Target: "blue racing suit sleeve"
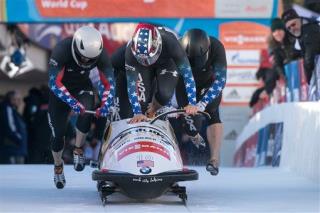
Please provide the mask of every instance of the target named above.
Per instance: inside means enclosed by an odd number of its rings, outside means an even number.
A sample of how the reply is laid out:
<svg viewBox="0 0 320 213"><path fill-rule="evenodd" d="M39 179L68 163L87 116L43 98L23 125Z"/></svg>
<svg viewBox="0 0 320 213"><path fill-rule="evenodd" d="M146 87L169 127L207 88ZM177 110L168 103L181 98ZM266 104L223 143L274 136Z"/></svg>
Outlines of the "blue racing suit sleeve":
<svg viewBox="0 0 320 213"><path fill-rule="evenodd" d="M194 105L196 104L196 90L195 83L190 65L188 59L180 64L177 64L177 65L179 72L183 77L186 90L189 104Z"/></svg>
<svg viewBox="0 0 320 213"><path fill-rule="evenodd" d="M223 66L216 65L212 71L213 71L215 75L215 79L214 81L209 88L206 93L203 97L201 101L202 102L206 105L213 101L215 98L219 97L219 96L224 88L226 83L226 68L227 67Z"/></svg>
<svg viewBox="0 0 320 213"><path fill-rule="evenodd" d="M99 71L98 92L99 96L101 99L101 108L102 106L104 110L104 114L109 112L109 107L113 105L113 99L115 96L115 90L114 75L114 71L111 65L111 62L105 51L103 51L100 59L98 62L97 67Z"/></svg>
<svg viewBox="0 0 320 213"><path fill-rule="evenodd" d="M211 61L212 69L209 71L213 72L214 77L214 81L213 82L203 97L201 101L205 105L211 103L214 99L219 97L222 92L224 88L226 83L227 69L227 65L225 49L223 45L220 41L216 39L211 37L210 39L211 43L211 53L213 56L213 60Z"/></svg>
<svg viewBox="0 0 320 213"><path fill-rule="evenodd" d="M142 114L142 112L140 104L138 99L137 88L138 73L135 69L135 68L127 64L125 64L126 73L127 81L127 89L129 100L131 104L133 111L133 112L135 115L140 114Z"/></svg>
<svg viewBox="0 0 320 213"><path fill-rule="evenodd" d="M179 72L183 78L187 94L189 104L194 105L196 104L196 87L192 72L192 70L189 61L185 52L177 39L174 35L169 35L165 38L169 38L167 40L167 46L169 49L172 58L176 64Z"/></svg>
<svg viewBox="0 0 320 213"><path fill-rule="evenodd" d="M51 56L49 60L49 71L48 69L49 77L49 81L48 85L51 91L60 99L71 107L77 104L78 102L69 92L64 85L63 86L62 79L64 74L65 64L64 53L65 49L62 44L60 45L58 44L54 49Z"/></svg>

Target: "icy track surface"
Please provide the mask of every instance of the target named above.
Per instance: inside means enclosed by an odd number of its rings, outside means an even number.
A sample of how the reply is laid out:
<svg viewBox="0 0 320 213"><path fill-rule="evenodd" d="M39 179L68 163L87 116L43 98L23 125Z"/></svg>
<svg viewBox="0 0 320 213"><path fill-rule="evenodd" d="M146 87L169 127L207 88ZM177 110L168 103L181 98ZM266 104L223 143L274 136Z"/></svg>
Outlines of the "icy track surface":
<svg viewBox="0 0 320 213"><path fill-rule="evenodd" d="M222 168L219 175L215 177L211 176L201 167L194 168L199 172L199 181L182 182L187 188L188 197L187 206L183 205L178 197L171 195L165 195L157 199L142 203L136 201L119 194L113 194L110 198L107 206L103 207L96 189L96 184L91 179L92 169L86 168L84 172L75 172L71 166L66 166L65 171L67 186L62 190L56 189L53 183L53 167L46 165L28 165L19 166L0 165L0 212L58 212L92 212L96 213L101 212L137 212L141 213L150 212L244 212L320 212L319 184L277 168Z"/></svg>

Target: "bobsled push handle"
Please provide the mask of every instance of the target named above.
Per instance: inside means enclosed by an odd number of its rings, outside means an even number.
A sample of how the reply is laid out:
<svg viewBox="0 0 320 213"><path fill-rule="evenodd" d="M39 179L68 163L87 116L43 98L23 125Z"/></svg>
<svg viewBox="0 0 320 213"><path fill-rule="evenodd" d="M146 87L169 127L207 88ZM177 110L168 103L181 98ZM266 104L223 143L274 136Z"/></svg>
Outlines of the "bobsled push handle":
<svg viewBox="0 0 320 213"><path fill-rule="evenodd" d="M85 113L91 114L95 114L95 111L89 110L85 110Z"/></svg>
<svg viewBox="0 0 320 213"><path fill-rule="evenodd" d="M176 109L178 110L169 111L161 114L157 116L152 120L151 119L150 124L152 124L159 119L170 114L182 114L186 113L186 111L182 109ZM201 111L197 111L197 113L204 115L209 121L211 118L211 116L206 112Z"/></svg>

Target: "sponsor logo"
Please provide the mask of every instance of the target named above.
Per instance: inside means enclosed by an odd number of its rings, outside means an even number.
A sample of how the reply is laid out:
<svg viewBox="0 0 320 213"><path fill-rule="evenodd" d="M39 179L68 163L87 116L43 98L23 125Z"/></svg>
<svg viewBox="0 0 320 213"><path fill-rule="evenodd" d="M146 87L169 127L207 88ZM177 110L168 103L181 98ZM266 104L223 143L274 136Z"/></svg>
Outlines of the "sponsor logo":
<svg viewBox="0 0 320 213"><path fill-rule="evenodd" d="M73 72L73 69L69 68L68 67L67 72Z"/></svg>
<svg viewBox="0 0 320 213"><path fill-rule="evenodd" d="M237 78L237 79L239 78L245 80L249 80L254 79L255 75L250 71L244 71L246 72L238 73L231 73L233 72L228 73L228 79L231 78Z"/></svg>
<svg viewBox="0 0 320 213"><path fill-rule="evenodd" d="M46 9L69 9L85 10L88 6L88 2L85 0L40 0L41 6Z"/></svg>
<svg viewBox="0 0 320 213"><path fill-rule="evenodd" d="M235 89L231 90L231 91L226 97L226 98L231 99L240 99L240 96L236 89Z"/></svg>
<svg viewBox="0 0 320 213"><path fill-rule="evenodd" d="M163 75L167 73L171 73L174 77L178 77L178 72L176 70L170 71L166 69L165 69L161 70L160 76L161 75Z"/></svg>
<svg viewBox="0 0 320 213"><path fill-rule="evenodd" d="M258 66L260 61L259 55L259 50L228 50L226 53L227 61L229 66Z"/></svg>
<svg viewBox="0 0 320 213"><path fill-rule="evenodd" d="M51 129L52 135L55 139L56 135L55 137L55 131L53 126L52 123L51 118L49 113L47 113L48 121L50 129Z"/></svg>
<svg viewBox="0 0 320 213"><path fill-rule="evenodd" d="M256 6L256 7L248 5L244 10L247 12L252 13L267 13L268 11L268 7L266 6Z"/></svg>
<svg viewBox="0 0 320 213"><path fill-rule="evenodd" d="M200 95L204 95L206 93L207 89L203 88L202 90L201 88Z"/></svg>
<svg viewBox="0 0 320 213"><path fill-rule="evenodd" d="M255 76L257 68L229 68L227 74L228 83L230 84L234 83L237 84L241 83L242 84L257 84L258 82Z"/></svg>
<svg viewBox="0 0 320 213"><path fill-rule="evenodd" d="M135 71L136 70L135 67L131 66L127 64L125 64L125 69L129 71Z"/></svg>
<svg viewBox="0 0 320 213"><path fill-rule="evenodd" d="M90 91L82 90L77 94L82 95L86 93L92 96L94 95L93 91L88 90Z"/></svg>
<svg viewBox="0 0 320 213"><path fill-rule="evenodd" d="M232 131L228 133L225 137L225 140L236 140L236 139L238 135L236 131L237 130L232 130Z"/></svg>
<svg viewBox="0 0 320 213"><path fill-rule="evenodd" d="M152 170L151 168L146 166L147 167L143 167L140 169L140 173L145 174L149 174L153 171Z"/></svg>
<svg viewBox="0 0 320 213"><path fill-rule="evenodd" d="M239 52L237 53L235 53L231 58L232 63L237 64L246 64L257 63L260 61L255 58L245 58L241 56Z"/></svg>
<svg viewBox="0 0 320 213"><path fill-rule="evenodd" d="M267 38L266 36L248 36L241 34L234 36L225 36L224 39L225 42L230 42L237 43L239 45L244 45L246 43L262 43L266 42Z"/></svg>
<svg viewBox="0 0 320 213"><path fill-rule="evenodd" d="M59 66L58 65L57 61L51 58L50 57L49 64L50 65L55 66Z"/></svg>
<svg viewBox="0 0 320 213"><path fill-rule="evenodd" d="M233 22L221 24L220 28L219 37L223 43L226 49L241 49L252 50L256 49L267 48L267 38L270 33L270 29L266 26L252 22L248 22L238 21L237 22Z"/></svg>
<svg viewBox="0 0 320 213"><path fill-rule="evenodd" d="M227 0L229 1L221 0L216 0L216 6L215 11L216 17L221 17L226 18L230 17L245 18L269 18L271 13L272 13L273 7L273 1L267 1L270 3L266 4L267 0L263 1L249 0Z"/></svg>

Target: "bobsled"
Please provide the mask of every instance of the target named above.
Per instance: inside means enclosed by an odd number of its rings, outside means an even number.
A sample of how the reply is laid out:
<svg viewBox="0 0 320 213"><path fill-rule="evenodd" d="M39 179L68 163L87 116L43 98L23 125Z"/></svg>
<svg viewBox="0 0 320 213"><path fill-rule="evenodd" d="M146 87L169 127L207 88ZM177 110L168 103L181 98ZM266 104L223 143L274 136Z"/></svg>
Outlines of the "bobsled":
<svg viewBox="0 0 320 213"><path fill-rule="evenodd" d="M169 121L165 117L173 113L184 113L183 109L169 112L163 113L152 120L133 124L129 124L127 119L111 122L104 135L104 143L101 149L98 164L98 169L94 170L92 174L92 179L97 182L97 186L102 202L105 205L109 196L116 192L120 192L131 198L142 201L150 199L156 198L166 193L171 193L176 194L185 204L187 199L186 187L178 185L178 182L185 181L193 181L198 179L198 173L194 170L190 170L184 167L176 137Z"/></svg>

